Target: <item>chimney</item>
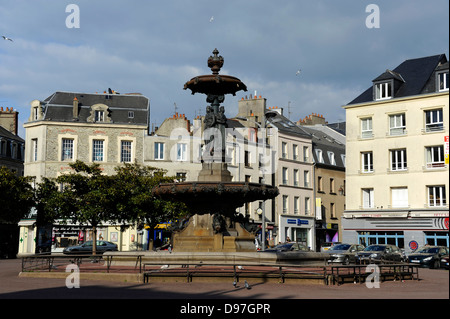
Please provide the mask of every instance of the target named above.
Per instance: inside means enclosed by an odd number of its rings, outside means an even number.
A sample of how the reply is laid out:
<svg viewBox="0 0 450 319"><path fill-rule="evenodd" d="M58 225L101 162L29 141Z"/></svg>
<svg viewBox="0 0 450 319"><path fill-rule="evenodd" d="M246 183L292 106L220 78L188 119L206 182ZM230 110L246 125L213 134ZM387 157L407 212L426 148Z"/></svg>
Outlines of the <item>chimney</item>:
<svg viewBox="0 0 450 319"><path fill-rule="evenodd" d="M73 118L74 120L78 120L79 111L78 108L79 103L77 98L75 97L73 100Z"/></svg>

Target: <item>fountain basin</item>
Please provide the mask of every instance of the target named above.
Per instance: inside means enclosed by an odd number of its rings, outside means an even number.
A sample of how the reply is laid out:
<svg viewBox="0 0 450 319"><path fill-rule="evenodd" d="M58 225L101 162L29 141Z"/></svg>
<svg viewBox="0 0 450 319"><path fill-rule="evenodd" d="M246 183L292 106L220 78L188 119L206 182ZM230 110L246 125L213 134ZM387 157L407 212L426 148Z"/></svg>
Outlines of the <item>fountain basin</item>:
<svg viewBox="0 0 450 319"><path fill-rule="evenodd" d="M266 200L275 198L279 193L278 188L270 185L245 182L199 182L191 182L171 183L161 184L153 189L153 194L163 199L180 201L186 204L192 214L211 214L218 213L228 217L234 216L236 208L242 207L245 203L260 200Z"/></svg>

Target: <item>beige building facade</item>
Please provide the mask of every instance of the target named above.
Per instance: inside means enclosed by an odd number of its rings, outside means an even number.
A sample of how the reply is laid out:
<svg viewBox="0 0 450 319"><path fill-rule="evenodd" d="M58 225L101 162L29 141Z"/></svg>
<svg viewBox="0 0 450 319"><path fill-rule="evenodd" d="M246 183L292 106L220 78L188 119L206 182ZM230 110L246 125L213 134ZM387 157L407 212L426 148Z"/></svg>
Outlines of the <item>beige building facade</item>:
<svg viewBox="0 0 450 319"><path fill-rule="evenodd" d="M342 221L344 229L343 236L344 241L367 244L387 243L394 244L409 251L426 244L448 246L448 185L449 174L448 165L449 108L448 75L448 63L445 55L439 55L405 61L393 71L388 70L372 82L374 86L352 102L344 107L346 111L346 144L347 148L346 165L346 209Z"/></svg>

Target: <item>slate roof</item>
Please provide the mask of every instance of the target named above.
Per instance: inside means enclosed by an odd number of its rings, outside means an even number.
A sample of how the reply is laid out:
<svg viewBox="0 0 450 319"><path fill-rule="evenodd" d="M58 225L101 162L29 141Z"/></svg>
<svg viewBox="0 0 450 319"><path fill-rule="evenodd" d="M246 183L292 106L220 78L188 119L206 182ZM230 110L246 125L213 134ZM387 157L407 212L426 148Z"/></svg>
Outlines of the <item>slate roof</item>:
<svg viewBox="0 0 450 319"><path fill-rule="evenodd" d="M91 115L91 106L97 104L104 104L108 106L112 123L121 124L127 124L148 125L149 117L149 99L143 95L131 94L109 94L107 93L99 94L68 92L56 92L43 101L44 120L53 121L73 122L73 101L75 97L78 99L79 107L79 113L78 122L87 122L87 118ZM134 112L134 117L129 119L128 115L129 110Z"/></svg>
<svg viewBox="0 0 450 319"><path fill-rule="evenodd" d="M12 133L6 129L4 127L0 126L0 137L3 137L12 140L14 140L20 143L24 143L25 141L20 137L19 136Z"/></svg>
<svg viewBox="0 0 450 319"><path fill-rule="evenodd" d="M435 72L440 70L446 62L448 70L448 63L445 54L437 55L407 60L402 63L393 70L387 70L373 80L373 82L390 79L396 79L401 83L395 93L394 91L394 98L404 97L436 92ZM366 90L347 105L370 102L373 101L373 86L371 86Z"/></svg>
<svg viewBox="0 0 450 319"><path fill-rule="evenodd" d="M310 134L305 131L302 127L300 127L281 114L277 113L274 117L269 118L268 121L280 131L286 134L292 135L305 138L311 138Z"/></svg>
<svg viewBox="0 0 450 319"><path fill-rule="evenodd" d="M333 138L332 135L326 133L325 129L332 129L325 126L320 129L314 128L314 126L304 126L302 127L312 138L313 158L316 165L334 169L345 170L345 163L344 163L341 155L345 155L345 144L342 143ZM319 162L316 151L318 149L322 150L323 163ZM332 165L328 153L333 151L336 165Z"/></svg>

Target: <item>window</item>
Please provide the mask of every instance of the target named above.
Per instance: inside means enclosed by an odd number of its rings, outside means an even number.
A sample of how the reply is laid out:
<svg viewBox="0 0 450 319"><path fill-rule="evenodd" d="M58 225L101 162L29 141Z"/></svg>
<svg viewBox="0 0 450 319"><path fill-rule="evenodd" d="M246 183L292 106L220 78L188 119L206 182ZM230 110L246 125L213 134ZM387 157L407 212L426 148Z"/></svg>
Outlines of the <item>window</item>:
<svg viewBox="0 0 450 319"><path fill-rule="evenodd" d="M309 171L306 171L305 169L304 174L304 187L309 187L310 182Z"/></svg>
<svg viewBox="0 0 450 319"><path fill-rule="evenodd" d="M299 171L298 169L294 169L293 173L293 177L294 181L293 180L294 186L299 186Z"/></svg>
<svg viewBox="0 0 450 319"><path fill-rule="evenodd" d="M309 160L309 148L306 146L304 146L303 149L303 160L304 162L308 162Z"/></svg>
<svg viewBox="0 0 450 319"><path fill-rule="evenodd" d="M408 207L408 188L406 187L399 187L397 188L391 188L391 200L392 206L393 208L404 207Z"/></svg>
<svg viewBox="0 0 450 319"><path fill-rule="evenodd" d="M305 215L309 215L311 213L310 210L310 199L309 197L305 197Z"/></svg>
<svg viewBox="0 0 450 319"><path fill-rule="evenodd" d="M323 154L322 150L318 149L316 149L316 154L318 163L324 163Z"/></svg>
<svg viewBox="0 0 450 319"><path fill-rule="evenodd" d="M130 141L121 141L121 162L126 162L128 163L132 161L132 142Z"/></svg>
<svg viewBox="0 0 450 319"><path fill-rule="evenodd" d="M102 140L93 140L93 148L92 161L103 161L104 157L104 149L103 151L104 145L104 141Z"/></svg>
<svg viewBox="0 0 450 319"><path fill-rule="evenodd" d="M363 245L366 246L378 244L391 244L396 246L400 248L404 248L404 232L372 232L368 232L358 232L358 242Z"/></svg>
<svg viewBox="0 0 450 319"><path fill-rule="evenodd" d="M157 160L163 160L164 158L164 143L156 142L154 144L154 159Z"/></svg>
<svg viewBox="0 0 450 319"><path fill-rule="evenodd" d="M323 178L320 176L318 176L318 190L319 192L323 192Z"/></svg>
<svg viewBox="0 0 450 319"><path fill-rule="evenodd" d="M298 155L298 145L294 144L293 147L293 160L298 160L299 156Z"/></svg>
<svg viewBox="0 0 450 319"><path fill-rule="evenodd" d="M366 189L362 189L362 196L363 204L363 208L374 208L374 189L372 188L368 188Z"/></svg>
<svg viewBox="0 0 450 319"><path fill-rule="evenodd" d="M32 156L31 161L37 161L38 157L38 139L32 139Z"/></svg>
<svg viewBox="0 0 450 319"><path fill-rule="evenodd" d="M402 114L390 115L389 118L389 126L390 128L389 135L401 135L406 134L406 122L405 115L404 113Z"/></svg>
<svg viewBox="0 0 450 319"><path fill-rule="evenodd" d="M95 113L95 122L103 122L104 120L104 111L100 110L96 110Z"/></svg>
<svg viewBox="0 0 450 319"><path fill-rule="evenodd" d="M444 159L444 149L442 145L438 146L436 146L426 147L426 168L436 168L443 167L445 166Z"/></svg>
<svg viewBox="0 0 450 319"><path fill-rule="evenodd" d="M283 195L282 200L283 213L287 213L288 211L288 197L287 195Z"/></svg>
<svg viewBox="0 0 450 319"><path fill-rule="evenodd" d="M394 171L407 170L407 156L406 149L399 149L397 150L391 150L390 153L390 163L391 171Z"/></svg>
<svg viewBox="0 0 450 319"><path fill-rule="evenodd" d="M186 173L184 172L177 172L176 175L176 179L178 182L182 182L186 181Z"/></svg>
<svg viewBox="0 0 450 319"><path fill-rule="evenodd" d="M38 120L39 116L39 109L38 107L34 107L33 110L33 120Z"/></svg>
<svg viewBox="0 0 450 319"><path fill-rule="evenodd" d="M187 144L185 143L177 143L177 160L180 161L186 161L187 159Z"/></svg>
<svg viewBox="0 0 450 319"><path fill-rule="evenodd" d="M330 193L335 193L335 180L332 178L330 178Z"/></svg>
<svg viewBox="0 0 450 319"><path fill-rule="evenodd" d="M129 119L134 118L134 111L128 111L128 118L131 118Z"/></svg>
<svg viewBox="0 0 450 319"><path fill-rule="evenodd" d="M282 158L285 159L286 159L288 155L287 154L287 143L283 142L282 143Z"/></svg>
<svg viewBox="0 0 450 319"><path fill-rule="evenodd" d="M73 152L74 140L72 139L67 139L63 138L62 141L62 152L61 156L62 156L61 160L63 161L68 160L73 160Z"/></svg>
<svg viewBox="0 0 450 319"><path fill-rule="evenodd" d="M440 207L445 206L447 205L446 201L446 197L445 186L428 186L428 206L431 207Z"/></svg>
<svg viewBox="0 0 450 319"><path fill-rule="evenodd" d="M428 132L441 131L444 129L443 122L443 109L441 108L439 109L429 110L425 111L425 131Z"/></svg>
<svg viewBox="0 0 450 319"><path fill-rule="evenodd" d="M282 169L282 181L283 185L287 185L288 183L288 168L284 167Z"/></svg>
<svg viewBox="0 0 450 319"><path fill-rule="evenodd" d="M346 166L346 156L342 154L341 155L342 162L344 167Z"/></svg>
<svg viewBox="0 0 450 319"><path fill-rule="evenodd" d="M362 172L365 173L369 173L373 172L373 153L371 152L363 152L362 154L361 152L362 164Z"/></svg>
<svg viewBox="0 0 450 319"><path fill-rule="evenodd" d="M444 91L449 90L449 72L443 72L438 74L438 85L439 91Z"/></svg>
<svg viewBox="0 0 450 319"><path fill-rule="evenodd" d="M373 137L372 124L372 118L364 118L366 119L361 119L361 138L371 138Z"/></svg>
<svg viewBox="0 0 450 319"><path fill-rule="evenodd" d="M335 205L334 203L330 203L330 217L332 218L336 218L336 212Z"/></svg>
<svg viewBox="0 0 450 319"><path fill-rule="evenodd" d="M299 213L299 199L300 201L299 197L295 196L294 199L294 213L297 214Z"/></svg>
<svg viewBox="0 0 450 319"><path fill-rule="evenodd" d="M449 247L449 234L448 230L443 232L424 232L425 234L425 238L427 245L439 246L437 245Z"/></svg>
<svg viewBox="0 0 450 319"><path fill-rule="evenodd" d="M336 165L335 157L334 152L328 152L328 154L329 160L331 165Z"/></svg>
<svg viewBox="0 0 450 319"><path fill-rule="evenodd" d="M251 167L250 162L250 152L248 151L244 151L244 163L245 167Z"/></svg>
<svg viewBox="0 0 450 319"><path fill-rule="evenodd" d="M378 100L388 99L392 97L392 83L390 82L385 82L383 83L379 83L375 85L375 99Z"/></svg>

